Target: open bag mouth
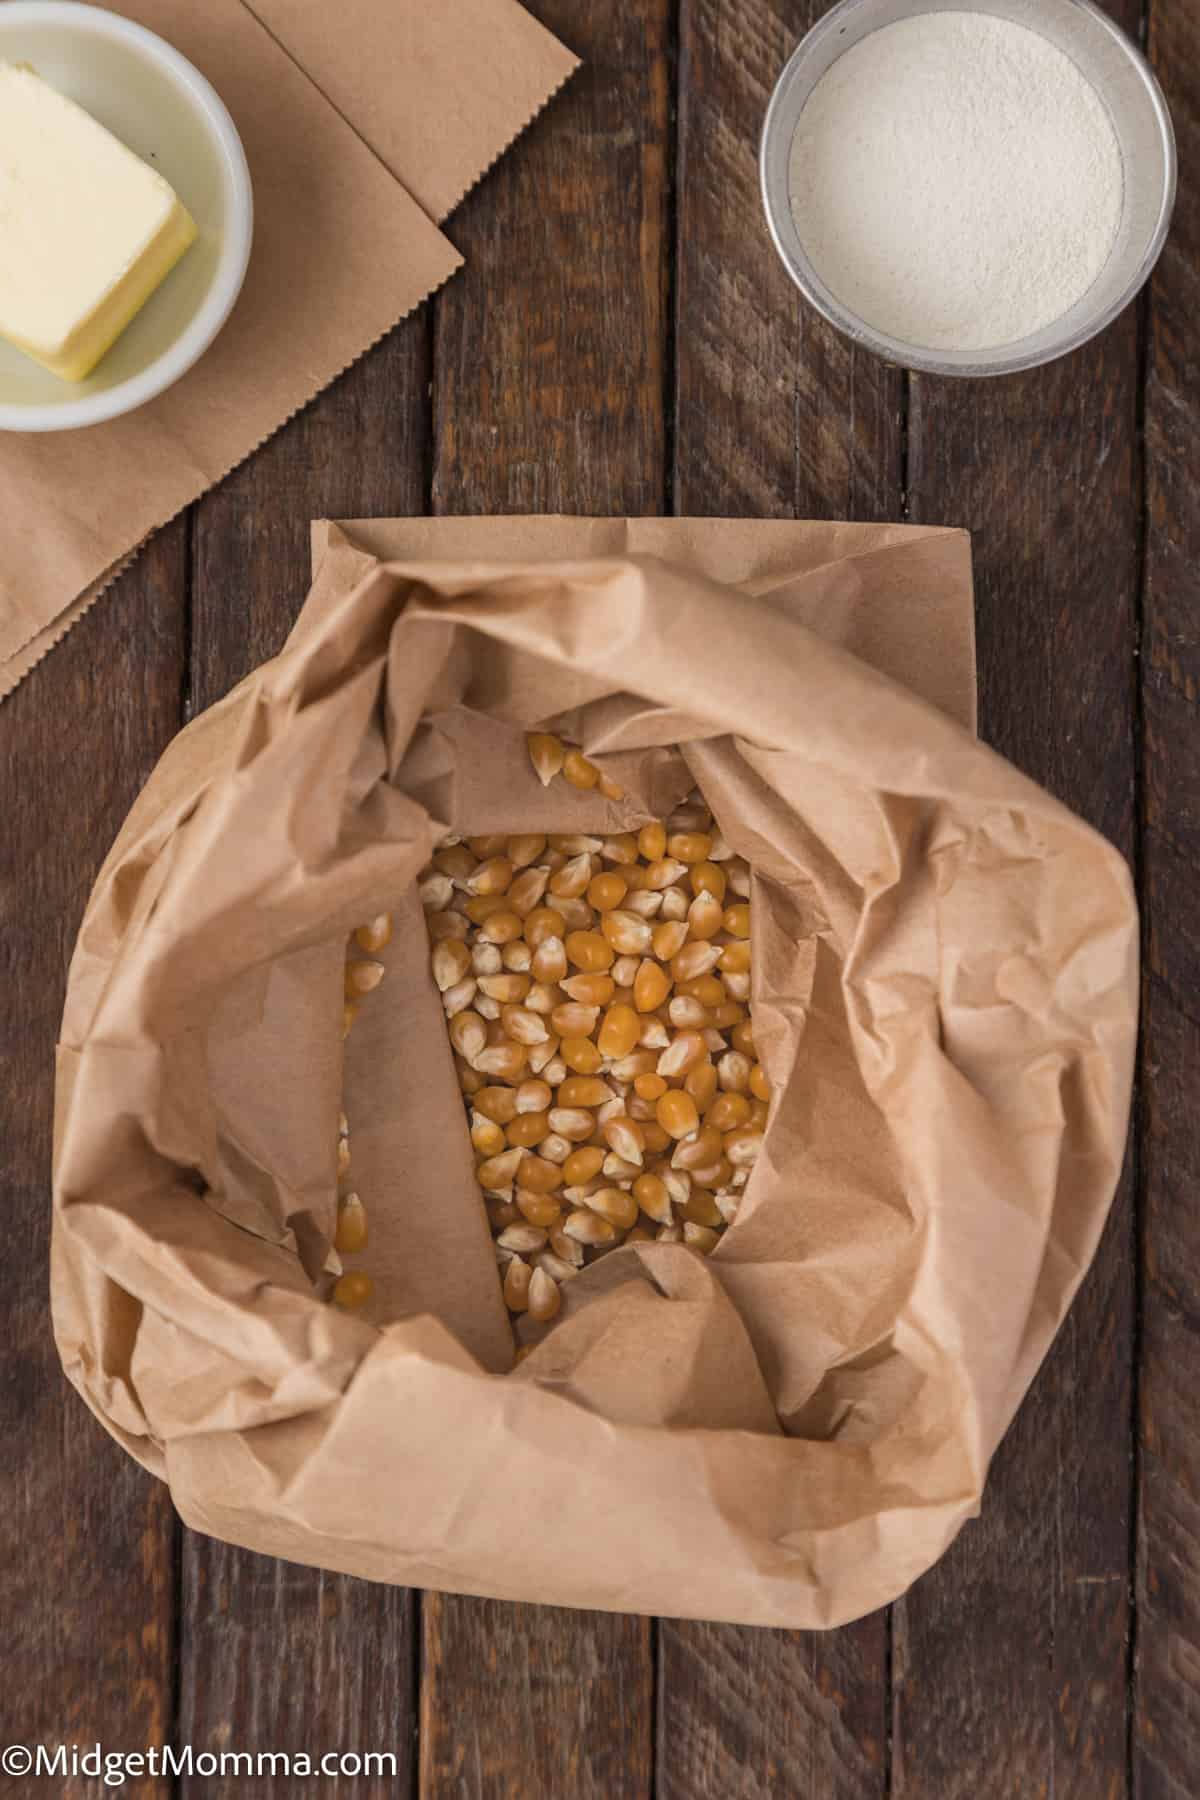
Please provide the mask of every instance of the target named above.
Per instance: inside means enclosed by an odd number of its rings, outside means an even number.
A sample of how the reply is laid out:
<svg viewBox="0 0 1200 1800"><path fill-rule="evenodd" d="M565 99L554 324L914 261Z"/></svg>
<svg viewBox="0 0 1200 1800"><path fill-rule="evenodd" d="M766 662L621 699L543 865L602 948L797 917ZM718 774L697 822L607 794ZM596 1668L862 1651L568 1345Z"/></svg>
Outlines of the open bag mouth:
<svg viewBox="0 0 1200 1800"><path fill-rule="evenodd" d="M53 1303L65 1369L110 1430L169 1483L187 1522L238 1543L382 1579L578 1605L804 1626L836 1624L891 1599L933 1562L980 1499L988 1461L1088 1266L1123 1156L1136 1022L1136 915L1125 865L1109 845L942 712L801 623L823 601L844 607L866 576L841 557L753 594L649 555L519 564L384 562L351 551L327 559L287 647L170 746L100 874L74 954L59 1056ZM753 1043L772 1087L769 1120L732 1227L700 1257L685 1242L635 1238L579 1270L550 1329L520 1327L531 1350L518 1363L422 912L420 881L446 840L560 833L608 842L668 816L697 789L748 882L753 931ZM374 1298L362 1317L326 1304L337 1215L336 1149L344 1086L356 1187L369 1207ZM387 912L386 978L341 1038L346 942L357 927ZM610 791L537 780L527 733L548 731L582 747ZM885 585L912 586L911 545L881 546ZM515 1546L509 1525L534 1494L540 1528Z"/></svg>

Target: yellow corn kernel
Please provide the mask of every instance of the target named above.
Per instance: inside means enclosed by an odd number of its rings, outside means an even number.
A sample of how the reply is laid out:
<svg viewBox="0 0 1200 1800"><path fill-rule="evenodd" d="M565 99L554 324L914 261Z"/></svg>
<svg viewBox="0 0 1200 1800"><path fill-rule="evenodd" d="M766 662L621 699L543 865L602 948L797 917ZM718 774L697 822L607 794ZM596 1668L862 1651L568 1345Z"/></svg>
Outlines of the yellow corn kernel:
<svg viewBox="0 0 1200 1800"><path fill-rule="evenodd" d="M768 1103L759 1098L754 1098L751 1103L751 1113L748 1122L749 1127L761 1133L765 1131L768 1120Z"/></svg>
<svg viewBox="0 0 1200 1800"><path fill-rule="evenodd" d="M385 947L392 938L392 920L390 914L384 913L357 928L354 934L355 940L359 947L369 955L373 955Z"/></svg>
<svg viewBox="0 0 1200 1800"><path fill-rule="evenodd" d="M558 1225L561 1218L561 1202L552 1194L517 1188L515 1192L515 1203L523 1219L529 1224L547 1231Z"/></svg>
<svg viewBox="0 0 1200 1800"><path fill-rule="evenodd" d="M587 901L599 912L607 912L619 907L628 889L628 883L621 875L612 871L606 871L593 877L587 886Z"/></svg>
<svg viewBox="0 0 1200 1800"><path fill-rule="evenodd" d="M635 913L622 909L614 909L601 916L600 927L603 937L613 948L619 956L641 956L650 952L652 935L650 923Z"/></svg>
<svg viewBox="0 0 1200 1800"><path fill-rule="evenodd" d="M727 944L721 949L720 966L723 971L741 973L748 972L751 967L751 946L747 940L736 940Z"/></svg>
<svg viewBox="0 0 1200 1800"><path fill-rule="evenodd" d="M530 1319L540 1323L546 1323L556 1317L561 1307L562 1298L559 1286L545 1270L539 1267L534 1269L530 1278L526 1298L526 1310ZM526 1344L517 1354L518 1361L534 1347Z"/></svg>
<svg viewBox="0 0 1200 1800"><path fill-rule="evenodd" d="M672 1141L669 1134L656 1119L642 1122L642 1128L646 1151L659 1156L668 1150Z"/></svg>
<svg viewBox="0 0 1200 1800"><path fill-rule="evenodd" d="M473 872L476 860L466 845L460 844L439 849L432 858L432 864L435 869L455 881L465 881Z"/></svg>
<svg viewBox="0 0 1200 1800"><path fill-rule="evenodd" d="M750 913L750 905L744 901L731 904L723 913L723 926L726 932L739 939L747 939L751 936Z"/></svg>
<svg viewBox="0 0 1200 1800"><path fill-rule="evenodd" d="M723 953L718 945L702 942L689 943L670 961L671 974L677 983L692 980L711 971Z"/></svg>
<svg viewBox="0 0 1200 1800"><path fill-rule="evenodd" d="M562 981L562 988L572 1001L590 1007L606 1006L612 999L615 991L615 984L611 976L606 974L578 974Z"/></svg>
<svg viewBox="0 0 1200 1800"><path fill-rule="evenodd" d="M679 983L676 990L680 994L697 999L707 1008L711 1009L722 1004L727 997L721 979L714 974L710 973Z"/></svg>
<svg viewBox="0 0 1200 1800"><path fill-rule="evenodd" d="M656 1120L671 1138L678 1140L686 1137L699 1128L699 1116L695 1102L684 1089L672 1088L660 1097L656 1104Z"/></svg>
<svg viewBox="0 0 1200 1800"><path fill-rule="evenodd" d="M641 1125L635 1120L623 1114L606 1120L602 1128L602 1133L611 1150L629 1165L641 1167L644 1157L645 1143Z"/></svg>
<svg viewBox="0 0 1200 1800"><path fill-rule="evenodd" d="M685 1219L683 1226L683 1243L702 1254L708 1255L720 1242L718 1231Z"/></svg>
<svg viewBox="0 0 1200 1800"><path fill-rule="evenodd" d="M733 1047L753 1059L755 1055L752 1021L747 1018L739 1022L734 1028L731 1034L731 1042Z"/></svg>
<svg viewBox="0 0 1200 1800"><path fill-rule="evenodd" d="M564 1186L572 1187L581 1186L600 1173L605 1157L605 1151L597 1146L589 1146L573 1151L561 1166Z"/></svg>
<svg viewBox="0 0 1200 1800"><path fill-rule="evenodd" d="M519 1113L506 1130L507 1145L531 1149L540 1143L549 1133L550 1128L547 1113L543 1111L536 1113Z"/></svg>
<svg viewBox="0 0 1200 1800"><path fill-rule="evenodd" d="M676 994L671 1000L667 1009L668 1018L672 1026L679 1029L702 1030L707 1029L713 1022L711 1013L694 997Z"/></svg>
<svg viewBox="0 0 1200 1800"><path fill-rule="evenodd" d="M566 751L562 767L562 773L567 782L578 789L587 790L594 788L599 781L600 771L578 748L571 748Z"/></svg>
<svg viewBox="0 0 1200 1800"><path fill-rule="evenodd" d="M665 1079L656 1073L638 1074L634 1079L634 1087L638 1097L644 1101L656 1101L667 1089L668 1084Z"/></svg>
<svg viewBox="0 0 1200 1800"><path fill-rule="evenodd" d="M528 1308L530 1290L533 1271L520 1257L514 1256L509 1262L504 1274L503 1287L503 1294L506 1305L511 1312L518 1313L525 1312Z"/></svg>
<svg viewBox="0 0 1200 1800"><path fill-rule="evenodd" d="M752 1166L758 1155L763 1141L762 1132L749 1125L745 1127L733 1130L726 1134L723 1141L724 1153L735 1168L747 1168Z"/></svg>
<svg viewBox="0 0 1200 1800"><path fill-rule="evenodd" d="M748 1057L738 1051L728 1051L719 1058L717 1065L719 1085L723 1090L741 1093L748 1090L751 1065Z"/></svg>
<svg viewBox="0 0 1200 1800"><path fill-rule="evenodd" d="M621 833L605 839L602 844L601 855L607 860L622 866L635 864L638 854L637 839L630 833Z"/></svg>
<svg viewBox="0 0 1200 1800"><path fill-rule="evenodd" d="M549 883L550 894L558 898L580 898L591 882L591 858L586 852L573 857L560 869L551 875Z"/></svg>
<svg viewBox="0 0 1200 1800"><path fill-rule="evenodd" d="M597 1077L583 1074L566 1077L559 1085L556 1101L560 1107L574 1108L579 1107L587 1108L605 1105L613 1096L608 1084Z"/></svg>
<svg viewBox="0 0 1200 1800"><path fill-rule="evenodd" d="M639 853L649 863L660 860L665 853L667 842L667 835L665 827L662 823L655 821L643 826L639 832L637 841Z"/></svg>
<svg viewBox="0 0 1200 1800"><path fill-rule="evenodd" d="M504 856L493 856L479 864L467 881L467 887L472 895L502 895L508 890L514 875L513 864Z"/></svg>
<svg viewBox="0 0 1200 1800"><path fill-rule="evenodd" d="M516 1186L530 1192L549 1193L561 1186L561 1178L558 1166L534 1154L527 1154L522 1157L515 1176Z"/></svg>
<svg viewBox="0 0 1200 1800"><path fill-rule="evenodd" d="M648 886L646 878L648 865L638 862L622 866L621 872L626 881L629 894L638 893L648 891Z"/></svg>
<svg viewBox="0 0 1200 1800"><path fill-rule="evenodd" d="M606 1012L597 1037L597 1048L601 1056L617 1060L631 1053L637 1045L642 1026L641 1018L634 1008L626 1004L613 1004Z"/></svg>
<svg viewBox="0 0 1200 1800"><path fill-rule="evenodd" d="M614 803L620 803L626 798L625 791L618 784L605 774L601 773L598 783L598 790L602 797Z"/></svg>
<svg viewBox="0 0 1200 1800"><path fill-rule="evenodd" d="M690 1170L702 1168L716 1160L722 1154L723 1146L722 1134L710 1126L706 1121L703 1127L678 1146L672 1158L672 1167Z"/></svg>
<svg viewBox="0 0 1200 1800"><path fill-rule="evenodd" d="M688 911L688 933L691 940L702 941L710 940L722 929L723 915L720 903L712 893L703 892L693 899Z"/></svg>
<svg viewBox="0 0 1200 1800"><path fill-rule="evenodd" d="M373 1295L374 1285L370 1276L363 1271L352 1271L342 1275L335 1284L331 1295L334 1303L347 1310L358 1310L366 1304Z"/></svg>
<svg viewBox="0 0 1200 1800"><path fill-rule="evenodd" d="M511 1186L525 1153L520 1147L509 1147L497 1155L483 1159L476 1167L476 1178L480 1186L487 1190L503 1191Z"/></svg>
<svg viewBox="0 0 1200 1800"><path fill-rule="evenodd" d="M508 910L502 906L500 910L490 913L480 926L480 937L486 942L502 945L515 941L521 936L523 927L521 919L515 912Z"/></svg>
<svg viewBox="0 0 1200 1800"><path fill-rule="evenodd" d="M549 786L555 776L563 770L565 755L565 747L559 738L551 734L531 733L526 738L527 748L531 763L543 786Z"/></svg>
<svg viewBox="0 0 1200 1800"><path fill-rule="evenodd" d="M523 1082L517 1090L516 1101L518 1113L535 1113L544 1112L552 1102L552 1091L550 1085L543 1080L531 1079Z"/></svg>
<svg viewBox="0 0 1200 1800"><path fill-rule="evenodd" d="M589 1107L558 1105L550 1109L549 1120L553 1133L568 1143L584 1143L595 1134L596 1119ZM584 1080L588 1078L577 1077L568 1079Z"/></svg>
<svg viewBox="0 0 1200 1800"><path fill-rule="evenodd" d="M532 954L531 971L537 982L549 984L556 983L566 976L568 964L562 939L552 936L543 940Z"/></svg>
<svg viewBox="0 0 1200 1800"><path fill-rule="evenodd" d="M705 1227L712 1230L720 1230L724 1224L724 1218L711 1192L693 1183L690 1193L683 1209L683 1218L695 1225Z"/></svg>
<svg viewBox="0 0 1200 1800"><path fill-rule="evenodd" d="M671 977L659 963L646 959L641 962L634 980L634 1004L637 1011L642 1014L655 1011L666 999L671 989Z"/></svg>
<svg viewBox="0 0 1200 1800"><path fill-rule="evenodd" d="M520 1222L522 1215L515 1204L493 1195L487 1195L484 1202L486 1215L494 1231L502 1231L512 1224Z"/></svg>
<svg viewBox="0 0 1200 1800"><path fill-rule="evenodd" d="M340 1253L353 1254L365 1248L368 1240L368 1224L366 1210L357 1194L351 1192L340 1201L336 1220L334 1240L335 1247Z"/></svg>
<svg viewBox="0 0 1200 1800"><path fill-rule="evenodd" d="M486 1027L481 1017L474 1010L465 1009L453 1017L448 1023L448 1034L453 1048L462 1056L472 1063L487 1044Z"/></svg>
<svg viewBox="0 0 1200 1800"><path fill-rule="evenodd" d="M517 1092L509 1087L490 1085L479 1088L472 1097L472 1103L476 1110L497 1124L506 1125L514 1119L517 1109Z"/></svg>
<svg viewBox="0 0 1200 1800"><path fill-rule="evenodd" d="M516 1042L506 1042L488 1046L474 1059L476 1067L484 1074L498 1077L503 1081L518 1083L524 1076L527 1064L527 1051L525 1046Z"/></svg>
<svg viewBox="0 0 1200 1800"><path fill-rule="evenodd" d="M514 1044L526 1047L547 1041L550 1034L542 1018L535 1012L516 1004L502 1005L501 1022L504 1033Z"/></svg>
<svg viewBox="0 0 1200 1800"><path fill-rule="evenodd" d="M345 997L349 1000L354 1000L373 991L383 979L385 971L383 964L373 961L356 961L346 963L344 981Z"/></svg>
<svg viewBox="0 0 1200 1800"><path fill-rule="evenodd" d="M750 1118L751 1108L750 1102L741 1091L723 1091L715 1096L705 1115L705 1127L712 1127L720 1134L745 1125Z"/></svg>
<svg viewBox="0 0 1200 1800"><path fill-rule="evenodd" d="M431 957L431 967L435 982L440 992L444 993L467 975L471 967L471 951L463 940L451 938L440 940L434 945Z"/></svg>
<svg viewBox="0 0 1200 1800"><path fill-rule="evenodd" d="M582 1076L594 1076L603 1066L604 1058L599 1048L590 1038L579 1036L567 1036L562 1039L559 1053L569 1069Z"/></svg>
<svg viewBox="0 0 1200 1800"><path fill-rule="evenodd" d="M672 1079L682 1077L704 1060L708 1053L704 1039L698 1031L683 1031L678 1034L659 1057L656 1070L659 1075Z"/></svg>
<svg viewBox="0 0 1200 1800"><path fill-rule="evenodd" d="M599 1007L583 1005L577 1001L557 1003L550 1016L554 1030L564 1039L587 1038L595 1028L599 1015Z"/></svg>
<svg viewBox="0 0 1200 1800"><path fill-rule="evenodd" d="M569 961L583 973L603 973L610 968L615 958L612 945L599 932L580 930L569 932L564 941Z"/></svg>
<svg viewBox="0 0 1200 1800"><path fill-rule="evenodd" d="M506 835L501 833L476 836L467 839L467 844L473 855L481 861L504 854L507 841Z"/></svg>
<svg viewBox="0 0 1200 1800"><path fill-rule="evenodd" d="M707 860L693 865L690 870L690 879L693 892L697 896L702 893L708 893L714 896L718 902L723 903L725 898L727 882L725 872L720 865Z"/></svg>
<svg viewBox="0 0 1200 1800"><path fill-rule="evenodd" d="M627 1230L637 1222L638 1204L631 1193L617 1187L606 1187L587 1197L585 1204L591 1210L620 1230Z"/></svg>
<svg viewBox="0 0 1200 1800"><path fill-rule="evenodd" d="M466 1095L473 1096L484 1084L484 1077L459 1058L455 1058L455 1064L461 1090Z"/></svg>
<svg viewBox="0 0 1200 1800"><path fill-rule="evenodd" d="M532 983L528 975L511 972L504 972L500 974L479 976L477 983L480 991L502 1005L513 1005L522 1001L528 996Z"/></svg>
<svg viewBox="0 0 1200 1800"><path fill-rule="evenodd" d="M688 865L699 864L708 860L712 847L712 837L708 833L687 831L674 833L667 838L666 846L667 852L671 857Z"/></svg>
<svg viewBox="0 0 1200 1800"><path fill-rule="evenodd" d="M493 894L474 896L467 900L463 909L468 919L477 926L481 926L494 914L507 912L511 910L504 895Z"/></svg>
<svg viewBox="0 0 1200 1800"><path fill-rule="evenodd" d="M672 1215L670 1198L663 1179L652 1173L643 1173L633 1181L632 1193L640 1209L649 1217L659 1223L670 1222Z"/></svg>
<svg viewBox="0 0 1200 1800"><path fill-rule="evenodd" d="M645 885L654 891L662 891L672 886L686 871L686 866L675 859L668 857L654 860L646 866Z"/></svg>
<svg viewBox="0 0 1200 1800"><path fill-rule="evenodd" d="M545 836L538 834L519 834L507 838L503 844L504 852L517 870L521 870L536 862L547 844Z"/></svg>
<svg viewBox="0 0 1200 1800"><path fill-rule="evenodd" d="M508 908L525 918L542 902L550 878L548 871L540 867L528 867L520 871L514 878L505 896Z"/></svg>
<svg viewBox="0 0 1200 1800"><path fill-rule="evenodd" d="M739 1002L727 1001L714 1009L710 1015L713 1028L723 1031L729 1030L741 1022L745 1015L745 1009Z"/></svg>
<svg viewBox="0 0 1200 1800"><path fill-rule="evenodd" d="M769 1102L771 1095L771 1088L769 1080L761 1063L755 1062L751 1069L749 1079L749 1091L754 1098L765 1103Z"/></svg>
<svg viewBox="0 0 1200 1800"><path fill-rule="evenodd" d="M613 1244L617 1238L617 1230L611 1222L597 1213L583 1207L569 1214L562 1228L567 1237L585 1246L596 1247Z"/></svg>
<svg viewBox="0 0 1200 1800"><path fill-rule="evenodd" d="M473 1115L470 1133L471 1141L474 1148L482 1157L489 1158L501 1153L506 1146L505 1132L499 1124L477 1110Z"/></svg>
<svg viewBox="0 0 1200 1800"><path fill-rule="evenodd" d="M661 962L668 962L682 950L688 938L688 925L686 921L661 921L651 928L651 940L654 954Z"/></svg>
<svg viewBox="0 0 1200 1800"><path fill-rule="evenodd" d="M540 906L527 913L524 922L524 939L535 952L549 937L565 938L566 922L561 912L547 906Z"/></svg>

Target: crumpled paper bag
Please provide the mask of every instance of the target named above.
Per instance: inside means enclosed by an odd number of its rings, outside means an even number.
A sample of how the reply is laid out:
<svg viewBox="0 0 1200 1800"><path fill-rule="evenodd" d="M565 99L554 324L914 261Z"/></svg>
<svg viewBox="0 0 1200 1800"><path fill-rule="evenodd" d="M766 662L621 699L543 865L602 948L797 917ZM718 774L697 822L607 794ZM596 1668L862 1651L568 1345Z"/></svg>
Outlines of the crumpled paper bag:
<svg viewBox="0 0 1200 1800"><path fill-rule="evenodd" d="M288 646L173 742L134 808L95 886L72 964L58 1068L52 1301L66 1373L110 1431L169 1484L186 1523L245 1546L374 1578L517 1599L795 1627L834 1626L893 1599L933 1562L980 1503L988 1462L1093 1256L1123 1156L1136 1022L1136 912L1126 867L1112 848L947 715L800 622L912 588L915 568L942 593L966 578L961 535L849 529L845 554L797 556L794 575L724 586L691 547L678 564L637 552L570 562L379 562L335 532ZM563 1316L517 1367L412 883L443 831L628 829L667 808L698 782L730 843L754 865L756 1043L775 1090L766 1142L735 1222L709 1260L667 1243L622 1248L568 1284ZM358 1186L371 1215L377 1315L348 1317L317 1298L335 1211L334 1145L344 1078ZM346 933L385 908L397 915L387 972L341 1052L339 990ZM532 726L562 729L627 790L622 805L535 780L523 744Z"/></svg>

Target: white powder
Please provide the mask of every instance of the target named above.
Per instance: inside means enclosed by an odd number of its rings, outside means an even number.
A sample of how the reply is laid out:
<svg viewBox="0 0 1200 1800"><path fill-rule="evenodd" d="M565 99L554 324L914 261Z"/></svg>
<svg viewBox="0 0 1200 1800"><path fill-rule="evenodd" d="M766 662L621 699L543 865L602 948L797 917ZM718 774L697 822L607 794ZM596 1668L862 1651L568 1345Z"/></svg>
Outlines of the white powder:
<svg viewBox="0 0 1200 1800"><path fill-rule="evenodd" d="M791 206L801 241L823 281L846 306L874 328L913 345L935 350L984 350L1015 342L1060 317L1085 294L1102 269L1115 242L1124 202L1121 152L1105 107L1075 63L1040 34L997 17L961 12L927 13L880 29L851 47L820 80L802 111L790 154Z"/></svg>

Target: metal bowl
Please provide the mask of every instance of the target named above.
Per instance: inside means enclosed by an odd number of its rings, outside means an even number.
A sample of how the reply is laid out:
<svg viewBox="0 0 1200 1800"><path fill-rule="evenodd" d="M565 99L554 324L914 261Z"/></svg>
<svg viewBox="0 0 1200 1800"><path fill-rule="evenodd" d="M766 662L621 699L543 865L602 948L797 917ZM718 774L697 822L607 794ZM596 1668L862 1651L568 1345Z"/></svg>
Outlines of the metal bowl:
<svg viewBox="0 0 1200 1800"><path fill-rule="evenodd" d="M1106 327L1140 291L1156 263L1168 231L1176 193L1177 167L1174 133L1164 97L1150 66L1132 42L1089 0L859 0L840 0L803 39L781 73L768 107L760 147L760 182L769 230L784 265L806 299L845 336L891 362L932 373L959 376L1002 375L1036 367L1078 348ZM937 11L974 12L1001 18L1041 34L1071 58L1106 105L1124 164L1124 205L1117 238L1108 261L1087 293L1065 314L1029 336L991 350L939 351L888 336L864 321L825 285L805 252L789 204L789 155L800 115L815 86L841 55L870 33L897 22Z"/></svg>

